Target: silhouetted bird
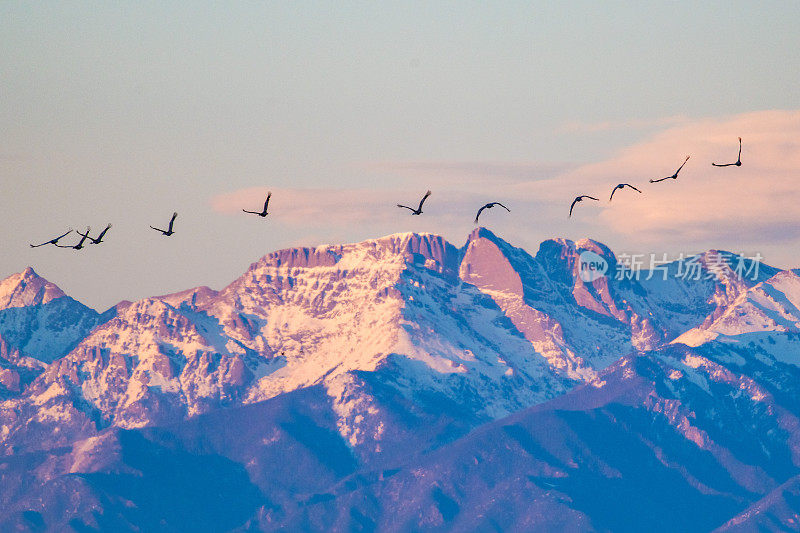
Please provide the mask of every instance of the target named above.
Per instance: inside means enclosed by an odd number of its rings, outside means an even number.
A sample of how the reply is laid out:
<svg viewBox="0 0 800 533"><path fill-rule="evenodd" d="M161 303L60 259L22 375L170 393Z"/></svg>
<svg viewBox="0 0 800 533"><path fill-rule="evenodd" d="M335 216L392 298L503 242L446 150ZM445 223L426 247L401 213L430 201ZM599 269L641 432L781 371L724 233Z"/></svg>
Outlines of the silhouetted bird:
<svg viewBox="0 0 800 533"><path fill-rule="evenodd" d="M88 225L85 234L80 234L83 236L82 237L79 242L75 245L71 246L64 246L57 244L55 244L55 246L63 248L71 248L77 250L84 248L84 243L88 237L87 236L91 228Z"/></svg>
<svg viewBox="0 0 800 533"><path fill-rule="evenodd" d="M666 177L658 179L650 179L650 183L655 183L663 181L669 179L677 179L679 173L690 157L691 156L687 156L684 162L676 171L673 175Z"/></svg>
<svg viewBox="0 0 800 533"><path fill-rule="evenodd" d="M30 247L34 248L44 246L48 244L50 244L57 245L58 241L73 231L74 230L70 229L68 231L63 234L48 241L37 245L29 244Z"/></svg>
<svg viewBox="0 0 800 533"><path fill-rule="evenodd" d="M500 202L490 202L481 207L478 211L474 221L477 225L479 217L484 209L490 209L497 205L501 206L509 212L510 212L510 210Z"/></svg>
<svg viewBox="0 0 800 533"><path fill-rule="evenodd" d="M739 151L737 161L734 163L722 164L712 163L712 166L720 167L735 166L739 167L742 166L741 160L742 140L740 136L739 139Z"/></svg>
<svg viewBox="0 0 800 533"><path fill-rule="evenodd" d="M104 230L101 231L97 238L93 238L88 236L88 229L86 234L82 233L78 231L77 233L82 236L89 238L91 244L99 244L103 242L103 238L107 232L107 231L113 226L109 223Z"/></svg>
<svg viewBox="0 0 800 533"><path fill-rule="evenodd" d="M244 209L241 209L246 213L248 213L255 214L261 217L266 217L268 214L268 205L270 200L271 194L269 191L262 211L260 212L253 211L249 211Z"/></svg>
<svg viewBox="0 0 800 533"><path fill-rule="evenodd" d="M422 214L422 208L423 204L426 200L431 194L431 190L428 190L421 200L418 207L414 209L408 206L397 204L397 207L409 209L412 213L412 215L418 215Z"/></svg>
<svg viewBox="0 0 800 533"><path fill-rule="evenodd" d="M641 191L635 187L631 185L626 183L621 183L623 184L618 184L612 191L611 196L609 202L613 199L614 194L617 190L622 189L626 187L628 187L640 193L641 193Z"/></svg>
<svg viewBox="0 0 800 533"><path fill-rule="evenodd" d="M161 229L151 226L150 227L155 230L160 232L165 236L170 236L174 233L173 228L174 222L177 216L177 212L174 212L168 226L168 229L166 230Z"/></svg>
<svg viewBox="0 0 800 533"><path fill-rule="evenodd" d="M599 201L597 198L586 195L582 195L577 197L573 200L573 201L570 207L569 217L570 215L570 218L572 213L575 205L580 202L587 198L592 200Z"/></svg>

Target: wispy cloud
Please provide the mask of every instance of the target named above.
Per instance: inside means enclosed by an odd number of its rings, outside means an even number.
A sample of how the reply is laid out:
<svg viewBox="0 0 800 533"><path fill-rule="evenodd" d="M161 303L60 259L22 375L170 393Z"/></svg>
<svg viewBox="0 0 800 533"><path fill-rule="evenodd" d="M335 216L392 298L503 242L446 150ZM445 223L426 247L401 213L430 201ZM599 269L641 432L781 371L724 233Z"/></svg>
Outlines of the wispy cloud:
<svg viewBox="0 0 800 533"><path fill-rule="evenodd" d="M392 188L330 189L273 189L274 220L328 237L337 227L336 238L354 236L354 228L376 235L398 231L433 231L458 238L471 228L473 213L484 202L492 200L506 201L512 210L511 217L491 214L486 221L520 244L533 247L540 239L556 236L593 236L619 247L693 248L773 249L782 261L797 262L796 255L783 252L787 245L800 242L800 111L763 111L719 119L694 120L671 125L646 140L623 149L605 160L577 167L543 164L459 162L387 162L370 164L370 171L399 174ZM214 211L239 214L242 207L257 209L267 188L251 188L223 194L212 199ZM395 207L398 202L413 206L429 186L434 192L422 217L413 217ZM578 194L592 194L602 201L583 206L572 219L566 218L571 200ZM711 161L736 161L738 135L743 137L742 167L712 168ZM677 180L651 184L647 180L671 175L687 155L692 156ZM625 190L607 202L613 186L624 181L640 188L643 194Z"/></svg>
<svg viewBox="0 0 800 533"><path fill-rule="evenodd" d="M600 220L616 232L652 242L677 239L706 240L736 238L744 243L774 242L776 238L783 241L800 237L800 181L797 177L800 166L800 111L768 111L741 115L722 120L704 120L670 128L650 140L630 147L609 160L584 167L562 177L564 183L579 183L606 197L616 182L629 182L642 188L644 195L623 195L604 207ZM691 158L677 180L650 185L649 179L671 175L685 156L690 154ZM731 162L736 160L739 136L743 137L742 167L714 168L710 162Z"/></svg>

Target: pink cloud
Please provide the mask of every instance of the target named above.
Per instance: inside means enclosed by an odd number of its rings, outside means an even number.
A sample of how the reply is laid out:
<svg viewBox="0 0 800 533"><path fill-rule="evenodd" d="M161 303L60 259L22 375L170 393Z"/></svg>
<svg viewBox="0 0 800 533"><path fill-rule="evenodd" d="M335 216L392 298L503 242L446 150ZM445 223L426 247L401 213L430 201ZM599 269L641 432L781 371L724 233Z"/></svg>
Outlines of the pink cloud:
<svg viewBox="0 0 800 533"><path fill-rule="evenodd" d="M800 241L800 111L762 111L718 119L705 119L676 123L641 142L625 148L605 160L575 168L521 163L439 162L389 162L372 164L372 172L398 173L393 179L383 180L401 189L273 189L273 219L330 238L354 238L365 233L373 236L399 231L430 231L460 238L471 229L473 213L484 201L497 200L507 202L513 215L488 217L487 223L518 243L534 247L540 240L554 236L595 237L619 249L668 248L769 250L776 259L795 266L797 260L793 245ZM224 193L211 200L215 212L239 214L242 207L259 208L267 189L262 187ZM412 217L395 207L396 203L414 204L428 186L434 191L422 217ZM576 218L566 218L571 200L578 194L592 194L603 201L582 206ZM742 167L714 168L710 163L735 161L738 135L743 137ZM692 156L677 180L651 184L647 180L671 175L687 155ZM625 190L607 202L613 186L624 181L641 188L643 194Z"/></svg>
<svg viewBox="0 0 800 533"><path fill-rule="evenodd" d="M647 140L624 149L609 159L581 167L549 180L517 185L517 197L537 197L557 205L566 204L577 194L591 194L601 199L602 211L597 222L619 234L634 237L637 242L658 242L684 240L698 241L737 236L743 242L757 242L761 239L790 238L800 237L800 132L800 111L764 111L715 120L699 120L669 128ZM677 169L687 154L692 156L677 180L650 185L649 179L669 176ZM714 168L710 162L734 162L738 151L738 135L743 137L742 167ZM631 183L644 192L640 195L630 190L616 195L612 204L607 202L613 186L623 182Z"/></svg>
<svg viewBox="0 0 800 533"><path fill-rule="evenodd" d="M641 186L645 194L638 198L628 196L619 204L606 206L599 218L617 232L645 236L652 240L663 239L671 234L694 240L712 238L717 235L739 235L741 239L752 242L774 237L774 231L764 232L770 228L782 229L798 238L796 230L800 221L800 112L769 111L742 115L725 120L716 121L708 120L668 129L651 140L629 148L619 157L587 170L599 178L613 175L616 169L625 169L623 176ZM676 182L671 180L656 184L647 183L648 179L672 175L685 153L692 156ZM738 149L738 135L743 138L742 167L714 168L710 162L735 162Z"/></svg>

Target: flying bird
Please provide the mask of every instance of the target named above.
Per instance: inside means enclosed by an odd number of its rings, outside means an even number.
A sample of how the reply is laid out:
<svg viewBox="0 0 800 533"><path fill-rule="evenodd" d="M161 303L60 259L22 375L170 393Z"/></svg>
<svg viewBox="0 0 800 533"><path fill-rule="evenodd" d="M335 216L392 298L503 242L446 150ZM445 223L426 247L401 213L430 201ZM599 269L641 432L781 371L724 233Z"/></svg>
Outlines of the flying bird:
<svg viewBox="0 0 800 533"><path fill-rule="evenodd" d="M174 222L177 216L177 212L174 212L170 220L167 230L160 229L152 226L149 226L153 229L160 232L165 236L170 236L174 233L173 228Z"/></svg>
<svg viewBox="0 0 800 533"><path fill-rule="evenodd" d="M677 179L679 173L690 157L691 156L687 156L684 162L676 171L673 175L666 177L658 179L650 179L650 183L656 183L669 179Z"/></svg>
<svg viewBox="0 0 800 533"><path fill-rule="evenodd" d="M266 217L268 214L268 205L270 200L271 194L269 191L262 211L260 212L255 211L251 211L243 209L242 208L243 212L248 213L255 214L261 217Z"/></svg>
<svg viewBox="0 0 800 533"><path fill-rule="evenodd" d="M77 250L84 248L84 242L88 239L88 234L91 228L88 225L85 234L77 232L83 236L78 243L74 245L70 246L66 246L55 244L55 246L63 248L71 248Z"/></svg>
<svg viewBox="0 0 800 533"><path fill-rule="evenodd" d="M599 199L597 198L586 195L583 195L576 197L573 201L570 207L569 217L570 215L570 218L572 213L575 205L580 202L587 198L592 200L599 201Z"/></svg>
<svg viewBox="0 0 800 533"><path fill-rule="evenodd" d="M35 245L33 244L29 244L30 247L33 248L44 246L48 244L50 244L57 245L58 241L73 231L74 230L70 229L68 231L63 234L48 241L40 244Z"/></svg>
<svg viewBox="0 0 800 533"><path fill-rule="evenodd" d="M511 211L506 207L506 206L499 202L490 202L481 207L478 211L474 221L477 225L479 217L484 209L490 209L497 205L501 206L509 212Z"/></svg>
<svg viewBox="0 0 800 533"><path fill-rule="evenodd" d="M612 191L611 196L609 202L613 199L614 194L617 190L622 189L626 187L628 187L640 193L641 193L641 191L635 187L629 184L625 183L621 183L616 186Z"/></svg>
<svg viewBox="0 0 800 533"><path fill-rule="evenodd" d="M90 240L91 244L99 244L104 241L102 240L105 235L112 226L110 223L109 223L104 230L102 230L98 236L94 238L88 236L88 229L86 234L82 233L78 231L77 233L82 236L86 237Z"/></svg>
<svg viewBox="0 0 800 533"><path fill-rule="evenodd" d="M431 194L431 190L428 190L421 200L418 207L415 209L408 206L397 204L397 207L409 209L412 213L412 215L418 215L422 214L422 208L423 204L426 200Z"/></svg>
<svg viewBox="0 0 800 533"><path fill-rule="evenodd" d="M742 166L741 159L742 141L741 137L738 138L739 142L739 149L737 161L734 163L722 164L712 163L712 166L720 167L735 166L739 167Z"/></svg>

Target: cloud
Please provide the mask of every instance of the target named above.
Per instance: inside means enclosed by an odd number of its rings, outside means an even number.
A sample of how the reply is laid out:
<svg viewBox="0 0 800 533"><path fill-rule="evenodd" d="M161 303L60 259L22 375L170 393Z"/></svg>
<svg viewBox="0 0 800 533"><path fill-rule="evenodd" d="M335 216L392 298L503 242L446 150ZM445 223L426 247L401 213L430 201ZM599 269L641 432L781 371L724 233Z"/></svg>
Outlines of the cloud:
<svg viewBox="0 0 800 533"><path fill-rule="evenodd" d="M624 148L605 160L577 167L529 163L448 162L383 162L364 166L370 172L398 173L398 179L377 180L378 186L347 189L273 189L273 219L325 238L351 239L401 231L432 231L458 240L472 228L472 218L479 204L494 200L506 202L513 212L508 216L492 214L485 221L515 243L529 247L553 236L594 237L618 249L666 251L723 248L735 251L770 251L772 259L794 266L798 261L796 250L800 237L800 111L762 111L718 119L692 120L671 125L641 142ZM253 188L222 194L211 201L216 212L239 213L242 207L257 208L267 189ZM434 191L422 217L412 217L395 207L396 202L414 206L428 186ZM577 194L592 194L603 201L583 204L572 219L567 218L570 203ZM710 162L735 162L740 134L743 138L742 167L714 168ZM677 180L651 184L647 180L672 175L687 154L692 156ZM641 188L643 195L625 189L608 202L612 188L623 181ZM384 183L392 183L393 189L381 188Z"/></svg>
<svg viewBox="0 0 800 533"><path fill-rule="evenodd" d="M704 240L737 238L742 243L786 241L800 237L800 179L800 111L767 111L741 115L723 120L704 120L667 129L650 140L628 148L617 156L599 164L587 166L563 178L598 186L605 181L608 195L615 182L629 182L643 189L644 195L624 195L603 209L599 220L617 232L653 242L669 239ZM671 175L681 162L685 154L692 154L678 180L649 184L648 179ZM743 138L742 167L714 168L710 162L731 162L736 160L739 135Z"/></svg>
<svg viewBox="0 0 800 533"><path fill-rule="evenodd" d="M579 167L548 180L516 184L510 193L516 198L538 198L563 209L577 194L590 194L601 199L599 217L593 222L640 243L653 243L687 241L695 243L735 239L743 244L787 242L800 237L800 115L800 111L765 111L739 115L724 119L706 119L668 128L647 140L624 149L606 160ZM739 135L743 138L742 167L714 168L710 162L732 162L736 160ZM677 179L650 185L649 179L672 175L687 154L692 156ZM607 201L616 183L630 183L642 190L642 195L626 190L615 195L613 203Z"/></svg>

